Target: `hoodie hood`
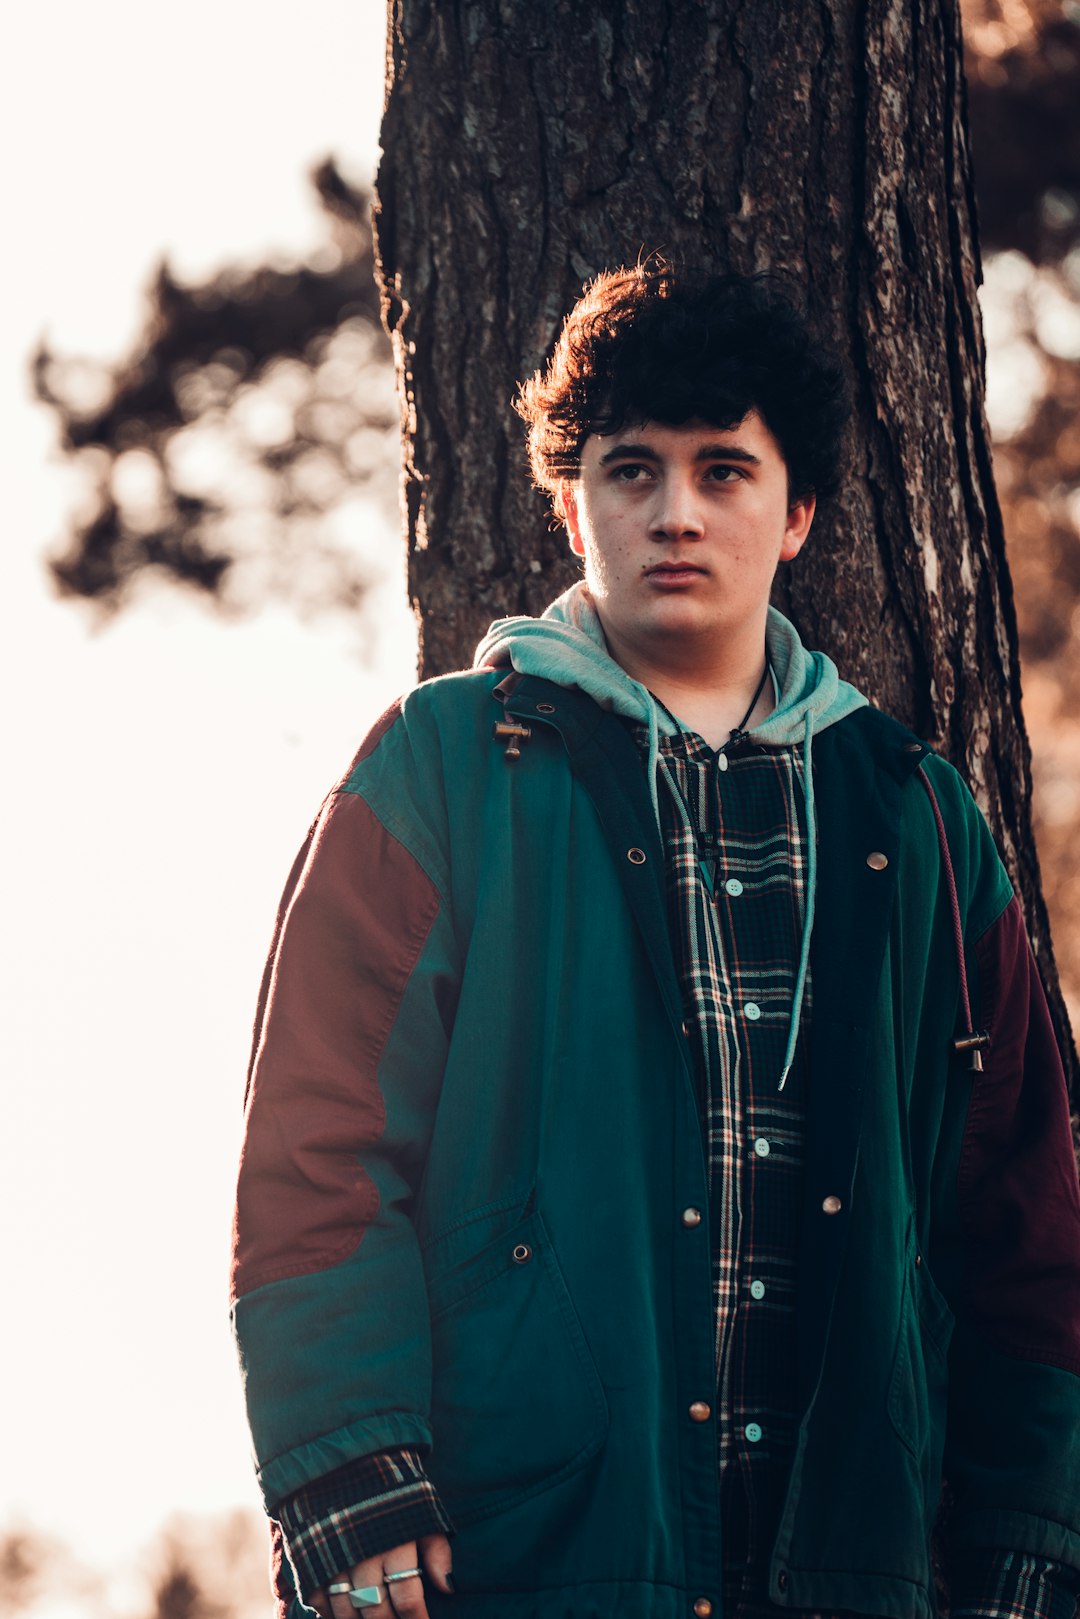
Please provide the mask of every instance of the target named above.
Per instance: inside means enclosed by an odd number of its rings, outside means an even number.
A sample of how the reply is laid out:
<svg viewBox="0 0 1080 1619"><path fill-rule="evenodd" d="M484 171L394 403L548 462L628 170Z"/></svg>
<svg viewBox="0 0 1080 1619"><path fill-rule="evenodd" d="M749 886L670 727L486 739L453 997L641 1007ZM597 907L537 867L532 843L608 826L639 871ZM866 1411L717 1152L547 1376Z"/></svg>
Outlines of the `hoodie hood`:
<svg viewBox="0 0 1080 1619"><path fill-rule="evenodd" d="M541 617L515 617L495 621L477 649L474 666L512 667L515 671L544 678L563 686L576 686L603 707L649 726L648 778L654 814L662 832L658 795L659 735L679 734L679 721L610 656L598 615L581 580L577 582L547 608ZM864 695L839 677L831 658L805 649L793 625L771 605L768 610L765 635L767 662L773 674L776 697L773 713L747 733L758 745L802 745L808 872L801 944L786 1051L777 1089L783 1090L794 1059L809 966L809 955L816 903L817 842L812 759L812 738L868 702ZM710 888L709 875L702 864L703 883ZM673 794L676 790L666 771L662 772Z"/></svg>
<svg viewBox="0 0 1080 1619"><path fill-rule="evenodd" d="M610 656L598 615L580 580L555 600L539 618L524 616L495 620L477 649L474 666L511 667L517 672L542 677L564 686L576 686L606 709L648 725L651 731L666 735L677 734L678 723L641 683L631 678ZM792 623L770 606L766 626L766 651L778 691L773 712L749 733L757 743L774 746L802 744L808 719L812 735L819 733L868 701L857 689L839 678L835 665L825 654L806 651Z"/></svg>

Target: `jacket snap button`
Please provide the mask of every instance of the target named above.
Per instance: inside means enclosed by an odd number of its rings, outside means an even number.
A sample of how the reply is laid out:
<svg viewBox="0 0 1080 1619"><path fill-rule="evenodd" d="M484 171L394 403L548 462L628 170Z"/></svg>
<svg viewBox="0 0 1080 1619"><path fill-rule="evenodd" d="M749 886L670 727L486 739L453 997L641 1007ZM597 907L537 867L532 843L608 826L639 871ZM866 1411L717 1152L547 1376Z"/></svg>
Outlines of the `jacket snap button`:
<svg viewBox="0 0 1080 1619"><path fill-rule="evenodd" d="M921 1267L922 1263L922 1255L917 1253L914 1261L916 1268Z"/></svg>
<svg viewBox="0 0 1080 1619"><path fill-rule="evenodd" d="M647 858L643 850L635 847L627 850L627 857L630 862L636 865L641 865L645 863Z"/></svg>
<svg viewBox="0 0 1080 1619"><path fill-rule="evenodd" d="M517 1244L512 1251L512 1257L515 1263L522 1264L528 1261L531 1256L531 1248L525 1244Z"/></svg>
<svg viewBox="0 0 1080 1619"><path fill-rule="evenodd" d="M709 1619L713 1612L713 1604L708 1598L698 1598L693 1605L693 1612L697 1619Z"/></svg>
<svg viewBox="0 0 1080 1619"><path fill-rule="evenodd" d="M867 856L866 861L867 866L876 871L884 870L888 865L888 858L883 852L877 851L873 851Z"/></svg>
<svg viewBox="0 0 1080 1619"><path fill-rule="evenodd" d="M708 1421L711 1415L711 1407L707 1402L701 1401L695 1401L689 1407L689 1414L692 1420L698 1423L703 1423Z"/></svg>
<svg viewBox="0 0 1080 1619"><path fill-rule="evenodd" d="M681 1217L682 1225L686 1228L696 1228L702 1223L702 1215L700 1210L695 1207L689 1207L683 1210Z"/></svg>
<svg viewBox="0 0 1080 1619"><path fill-rule="evenodd" d="M555 713L555 705L548 703L541 702L536 704L536 713L551 714Z"/></svg>
<svg viewBox="0 0 1080 1619"><path fill-rule="evenodd" d="M828 1215L834 1215L840 1212L842 1206L841 1199L833 1193L824 1198L822 1205L823 1211Z"/></svg>

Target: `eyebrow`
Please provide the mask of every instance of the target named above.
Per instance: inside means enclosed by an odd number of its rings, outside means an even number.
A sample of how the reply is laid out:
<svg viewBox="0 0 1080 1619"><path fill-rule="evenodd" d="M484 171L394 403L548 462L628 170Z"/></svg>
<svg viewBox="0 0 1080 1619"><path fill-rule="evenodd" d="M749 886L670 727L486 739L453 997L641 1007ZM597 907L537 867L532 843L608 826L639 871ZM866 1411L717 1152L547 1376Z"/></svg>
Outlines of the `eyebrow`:
<svg viewBox="0 0 1080 1619"><path fill-rule="evenodd" d="M736 444L702 444L695 456L695 461L732 460L755 466L760 465L760 459L747 450ZM623 443L613 447L600 456L599 465L604 466L621 459L630 459L659 463L662 458L656 450L644 443Z"/></svg>

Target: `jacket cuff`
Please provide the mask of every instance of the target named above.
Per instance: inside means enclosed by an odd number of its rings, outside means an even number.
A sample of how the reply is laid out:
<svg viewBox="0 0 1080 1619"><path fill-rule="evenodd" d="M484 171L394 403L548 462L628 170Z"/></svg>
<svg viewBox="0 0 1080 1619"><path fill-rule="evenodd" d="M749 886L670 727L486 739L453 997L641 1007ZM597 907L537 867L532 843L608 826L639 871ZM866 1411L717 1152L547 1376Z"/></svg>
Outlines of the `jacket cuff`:
<svg viewBox="0 0 1080 1619"><path fill-rule="evenodd" d="M306 1602L317 1588L325 1588L333 1578L346 1575L353 1566L390 1549L433 1533L453 1534L453 1527L415 1450L397 1449L357 1459L310 1483L276 1505L271 1514L280 1525L301 1596Z"/></svg>
<svg viewBox="0 0 1080 1619"><path fill-rule="evenodd" d="M1080 1590L1080 1573L1050 1559L1013 1552L987 1550L982 1557L970 1551L953 1573L951 1609L952 1619L1076 1619Z"/></svg>

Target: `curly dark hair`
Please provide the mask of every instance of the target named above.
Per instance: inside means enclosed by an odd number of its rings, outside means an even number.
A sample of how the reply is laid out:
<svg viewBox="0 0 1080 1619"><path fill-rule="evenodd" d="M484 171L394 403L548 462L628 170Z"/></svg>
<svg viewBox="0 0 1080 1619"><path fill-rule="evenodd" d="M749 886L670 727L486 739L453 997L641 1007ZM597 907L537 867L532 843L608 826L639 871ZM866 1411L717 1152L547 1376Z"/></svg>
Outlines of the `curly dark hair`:
<svg viewBox="0 0 1080 1619"><path fill-rule="evenodd" d="M810 494L825 498L837 490L841 473L841 438L849 410L842 370L834 354L817 338L784 287L775 277L682 272L654 257L645 262L600 273L567 317L549 363L521 385L514 407L528 425L528 454L536 484L556 497L559 483L579 476L581 449L590 434L618 432L627 425L650 421L675 426L696 418L726 431L756 409L778 443L787 467L791 501Z"/></svg>

